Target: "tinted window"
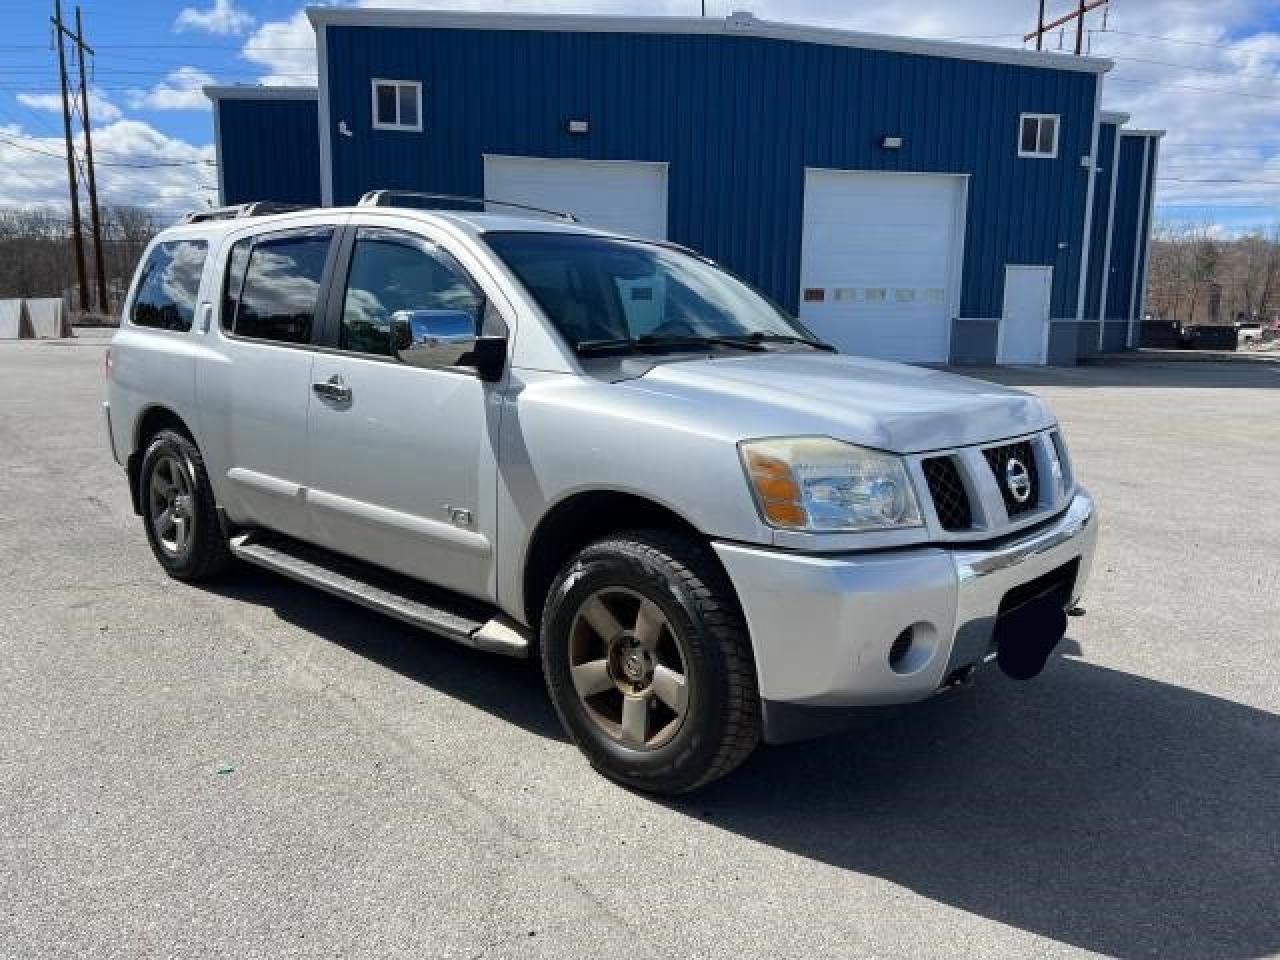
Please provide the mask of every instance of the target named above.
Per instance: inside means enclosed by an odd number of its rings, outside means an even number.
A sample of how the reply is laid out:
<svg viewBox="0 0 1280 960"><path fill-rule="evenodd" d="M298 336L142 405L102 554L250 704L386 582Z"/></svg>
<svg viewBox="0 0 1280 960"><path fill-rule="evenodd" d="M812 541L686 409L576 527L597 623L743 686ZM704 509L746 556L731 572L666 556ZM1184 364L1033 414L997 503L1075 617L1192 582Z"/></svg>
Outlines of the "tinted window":
<svg viewBox="0 0 1280 960"><path fill-rule="evenodd" d="M347 350L384 355L392 355L391 327L393 314L399 311L458 311L467 314L475 327L484 308L484 299L450 255L429 241L396 231L361 228L354 245L343 308L340 346Z"/></svg>
<svg viewBox="0 0 1280 960"><path fill-rule="evenodd" d="M407 126L418 126L418 105L417 101L418 89L415 85L406 85L399 86L399 124Z"/></svg>
<svg viewBox="0 0 1280 960"><path fill-rule="evenodd" d="M253 237L237 241L232 248L228 260L226 281L223 293L221 320L224 329L230 330L234 328L235 311L241 295L246 267L253 242Z"/></svg>
<svg viewBox="0 0 1280 960"><path fill-rule="evenodd" d="M377 123L391 125L397 124L397 89L394 85L384 84L379 84L376 89L377 103Z"/></svg>
<svg viewBox="0 0 1280 960"><path fill-rule="evenodd" d="M714 264L661 244L568 233L486 233L485 239L516 275L564 337L573 345L586 341L634 338L649 335L660 337L771 335L809 337L808 331L748 285Z"/></svg>
<svg viewBox="0 0 1280 960"><path fill-rule="evenodd" d="M193 321L200 281L208 244L203 240L185 240L160 243L154 247L143 268L131 314L132 322L136 325L176 331L188 331Z"/></svg>
<svg viewBox="0 0 1280 960"><path fill-rule="evenodd" d="M1023 121L1021 141L1021 151L1027 153L1032 153L1036 152L1038 145L1038 136L1039 126L1037 118L1024 118Z"/></svg>
<svg viewBox="0 0 1280 960"><path fill-rule="evenodd" d="M242 336L288 343L310 343L324 267L332 231L325 230L259 238L253 243L246 267L243 288L234 313L233 333Z"/></svg>

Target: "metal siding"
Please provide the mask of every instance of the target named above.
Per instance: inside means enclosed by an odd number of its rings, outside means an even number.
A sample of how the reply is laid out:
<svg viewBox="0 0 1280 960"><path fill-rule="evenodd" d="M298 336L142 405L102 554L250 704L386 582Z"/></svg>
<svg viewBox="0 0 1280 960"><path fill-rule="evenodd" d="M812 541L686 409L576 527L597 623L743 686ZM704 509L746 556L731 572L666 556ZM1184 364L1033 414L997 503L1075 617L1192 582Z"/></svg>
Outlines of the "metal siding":
<svg viewBox="0 0 1280 960"><path fill-rule="evenodd" d="M1144 138L1139 136L1122 136L1121 141L1116 200L1114 231L1112 241L1111 271L1105 316L1107 321L1104 337L1104 350L1121 349L1125 344L1126 327L1131 311L1130 301L1134 273L1135 251L1139 236L1143 204L1142 190Z"/></svg>
<svg viewBox="0 0 1280 960"><path fill-rule="evenodd" d="M332 121L347 120L355 137L333 137L335 203L349 202L376 186L477 194L483 189L482 153L669 162L669 237L723 261L792 310L798 306L804 167L970 174L961 313L968 317L999 317L1005 263L1053 265L1053 317L1075 317L1087 178L1078 159L1089 153L1096 75L751 37L329 26L329 78ZM424 133L372 131L369 80L375 76L424 82ZM1017 116L1023 111L1061 114L1060 152L1056 161L1017 158ZM563 124L571 116L589 119L589 135L568 135ZM903 149L888 152L877 145L884 134L905 137Z"/></svg>
<svg viewBox="0 0 1280 960"><path fill-rule="evenodd" d="M1099 317L1105 263L1106 243L1110 226L1108 220L1111 181L1115 174L1113 163L1115 139L1118 134L1118 128L1116 124L1102 123L1100 129L1097 163L1101 168L1096 177L1094 199L1094 210L1091 231L1090 261L1084 317L1088 320L1094 320Z"/></svg>
<svg viewBox="0 0 1280 960"><path fill-rule="evenodd" d="M316 100L249 99L229 98L217 101L219 138L221 146L223 202L229 204L260 200L318 205L320 201L320 168Z"/></svg>

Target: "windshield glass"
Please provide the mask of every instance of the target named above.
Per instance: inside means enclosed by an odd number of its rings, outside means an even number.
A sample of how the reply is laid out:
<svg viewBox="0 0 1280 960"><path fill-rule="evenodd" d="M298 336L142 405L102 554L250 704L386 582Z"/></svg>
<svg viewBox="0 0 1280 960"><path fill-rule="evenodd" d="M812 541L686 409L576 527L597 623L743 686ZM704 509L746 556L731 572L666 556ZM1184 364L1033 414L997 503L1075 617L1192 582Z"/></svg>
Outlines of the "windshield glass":
<svg viewBox="0 0 1280 960"><path fill-rule="evenodd" d="M678 250L653 243L571 233L499 232L486 234L485 239L528 290L568 342L576 348L596 344L740 337L813 339L812 334L760 294L724 270Z"/></svg>

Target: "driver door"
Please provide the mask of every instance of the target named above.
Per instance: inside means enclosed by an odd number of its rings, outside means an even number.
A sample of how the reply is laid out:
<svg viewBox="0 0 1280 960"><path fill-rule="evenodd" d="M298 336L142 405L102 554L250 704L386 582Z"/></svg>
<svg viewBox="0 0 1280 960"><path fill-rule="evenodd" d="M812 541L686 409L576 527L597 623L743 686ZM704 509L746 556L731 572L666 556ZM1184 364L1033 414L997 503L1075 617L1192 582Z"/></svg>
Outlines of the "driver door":
<svg viewBox="0 0 1280 960"><path fill-rule="evenodd" d="M496 536L496 443L502 383L485 383L472 371L460 368L432 369L409 365L398 360L405 317L445 313L469 319L473 332L493 313L488 295L462 263L440 244L414 230L353 225L344 240L326 322L326 348L315 355L309 416L308 501L313 530L323 546L475 597L492 600L495 594L494 560Z"/></svg>

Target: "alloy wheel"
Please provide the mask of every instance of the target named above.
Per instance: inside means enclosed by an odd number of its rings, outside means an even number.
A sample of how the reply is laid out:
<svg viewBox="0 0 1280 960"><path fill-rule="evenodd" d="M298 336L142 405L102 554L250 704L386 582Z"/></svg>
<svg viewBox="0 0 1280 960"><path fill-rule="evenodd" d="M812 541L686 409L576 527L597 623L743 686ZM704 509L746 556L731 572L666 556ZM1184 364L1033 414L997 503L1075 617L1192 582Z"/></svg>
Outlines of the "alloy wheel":
<svg viewBox="0 0 1280 960"><path fill-rule="evenodd" d="M178 557L184 553L191 539L194 525L194 483L186 466L177 456L165 455L158 458L152 470L149 488L149 512L153 531L162 549L171 556Z"/></svg>
<svg viewBox="0 0 1280 960"><path fill-rule="evenodd" d="M684 721L689 705L688 662L681 639L658 604L634 590L611 586L592 593L579 608L572 622L569 647L571 679L585 713L616 742L633 749L655 749L672 740Z"/></svg>

